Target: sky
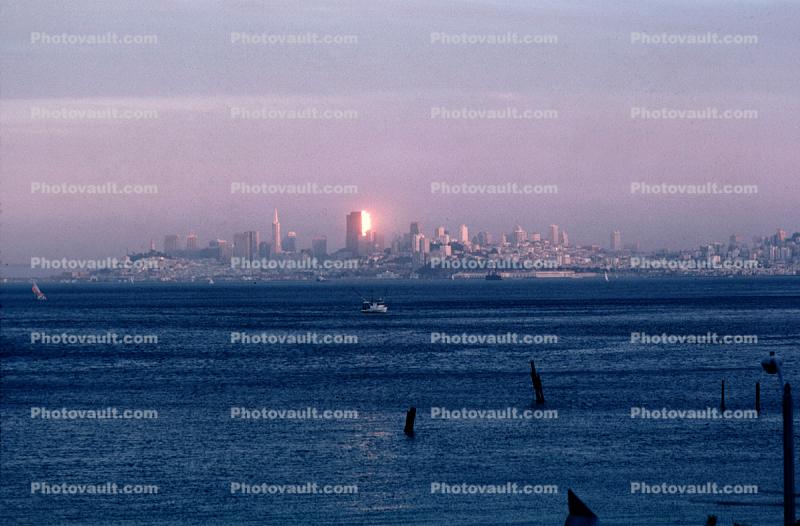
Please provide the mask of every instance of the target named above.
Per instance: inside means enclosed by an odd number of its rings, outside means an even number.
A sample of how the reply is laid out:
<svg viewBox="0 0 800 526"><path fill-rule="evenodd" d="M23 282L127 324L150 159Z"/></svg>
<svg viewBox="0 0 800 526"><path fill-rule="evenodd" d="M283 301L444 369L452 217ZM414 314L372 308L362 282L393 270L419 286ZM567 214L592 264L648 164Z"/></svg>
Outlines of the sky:
<svg viewBox="0 0 800 526"><path fill-rule="evenodd" d="M612 229L647 249L692 247L737 233L750 236L800 230L798 157L800 138L800 3L773 1L421 1L417 0L263 1L103 1L2 2L0 49L0 245L4 262L26 262L32 257L103 257L146 248L152 238L160 247L164 234L196 232L203 244L214 238L232 239L234 231L257 230L268 237L274 207L279 209L283 232L294 230L305 248L313 235L328 235L331 250L344 246L345 215L353 210L370 210L376 229L390 238L418 220L428 234L439 224L454 232L460 223L498 235L519 226L544 233L552 222L568 230L572 243L607 245ZM707 183L756 186L757 194L645 195L630 192L633 182L682 185ZM310 183L357 186L355 195L232 194L231 183L283 185ZM434 184L555 185L557 194L515 195L446 195L430 190ZM157 194L46 194L31 185L100 185L109 183L157 186ZM757 36L757 43L704 44L634 43L632 34L683 36L709 33ZM546 44L441 44L433 36L509 34L557 37ZM708 108L751 112L748 119L632 118L634 109L681 111ZM60 35L156 35L155 44L58 44L42 40ZM288 44L232 41L232 35L308 35L356 38L348 43ZM508 109L556 114L552 119L488 119L485 111ZM350 118L287 118L285 111L313 109L318 112L349 112ZM87 118L85 111L101 109L148 118ZM262 111L271 118L237 118L234 111ZM452 118L460 109L485 112L472 119ZM57 111L72 111L72 118L57 118Z"/></svg>

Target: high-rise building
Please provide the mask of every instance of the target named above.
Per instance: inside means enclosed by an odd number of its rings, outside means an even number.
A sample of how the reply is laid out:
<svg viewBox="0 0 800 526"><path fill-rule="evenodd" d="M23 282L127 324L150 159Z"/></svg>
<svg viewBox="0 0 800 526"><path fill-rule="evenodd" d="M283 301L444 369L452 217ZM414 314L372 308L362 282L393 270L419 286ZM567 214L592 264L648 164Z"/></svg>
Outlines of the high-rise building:
<svg viewBox="0 0 800 526"><path fill-rule="evenodd" d="M276 207L274 213L274 218L272 224L272 254L278 255L282 253L281 235L280 224L278 217L278 212Z"/></svg>
<svg viewBox="0 0 800 526"><path fill-rule="evenodd" d="M247 234L244 232L239 232L234 234L233 245L232 253L233 257L244 259L251 259L249 242Z"/></svg>
<svg viewBox="0 0 800 526"><path fill-rule="evenodd" d="M410 234L412 237L415 235L421 234L421 227L419 222L412 222L410 225Z"/></svg>
<svg viewBox="0 0 800 526"><path fill-rule="evenodd" d="M446 233L445 228L444 226L440 226L435 229L435 233L434 237L438 239L439 239L444 237Z"/></svg>
<svg viewBox="0 0 800 526"><path fill-rule="evenodd" d="M271 244L264 241L259 243L259 247L258 254L259 258L269 258L271 254Z"/></svg>
<svg viewBox="0 0 800 526"><path fill-rule="evenodd" d="M186 250L191 251L196 251L198 248L198 238L195 233L191 233L187 236L186 243Z"/></svg>
<svg viewBox="0 0 800 526"><path fill-rule="evenodd" d="M569 239L568 235L566 231L562 229L560 236L560 242L562 246L567 247L569 246Z"/></svg>
<svg viewBox="0 0 800 526"><path fill-rule="evenodd" d="M777 242L782 243L786 241L787 237L787 233L784 229L780 229L777 231L776 238Z"/></svg>
<svg viewBox="0 0 800 526"><path fill-rule="evenodd" d="M418 233L411 236L411 245L412 253L418 253L422 252L422 241L425 237L421 234Z"/></svg>
<svg viewBox="0 0 800 526"><path fill-rule="evenodd" d="M559 242L559 229L558 225L554 224L551 224L549 228L550 232L549 240L552 245L557 245Z"/></svg>
<svg viewBox="0 0 800 526"><path fill-rule="evenodd" d="M164 239L164 252L168 254L174 253L180 251L180 237L174 233L170 235L166 235Z"/></svg>
<svg viewBox="0 0 800 526"><path fill-rule="evenodd" d="M621 236L621 231L616 230L611 233L611 241L610 245L612 251L619 251L623 248Z"/></svg>
<svg viewBox="0 0 800 526"><path fill-rule="evenodd" d="M252 260L258 256L259 252L259 231L245 231L247 232L236 233L234 236L233 256L243 259Z"/></svg>
<svg viewBox="0 0 800 526"><path fill-rule="evenodd" d="M538 232L532 232L529 237L530 241L533 242L541 242L541 234Z"/></svg>
<svg viewBox="0 0 800 526"><path fill-rule="evenodd" d="M359 241L362 235L363 228L362 221L362 211L354 211L347 215L346 224L346 242L345 244L346 250L355 255L359 255Z"/></svg>
<svg viewBox="0 0 800 526"><path fill-rule="evenodd" d="M523 230L520 225L516 225L514 230L511 234L511 240L512 244L517 245L524 243L527 239L527 232Z"/></svg>
<svg viewBox="0 0 800 526"><path fill-rule="evenodd" d="M458 241L463 244L469 244L469 233L467 225L461 223L458 230Z"/></svg>
<svg viewBox="0 0 800 526"><path fill-rule="evenodd" d="M327 236L315 236L312 240L312 253L314 257L319 258L323 258L327 257Z"/></svg>
<svg viewBox="0 0 800 526"><path fill-rule="evenodd" d="M295 231L289 231L283 243L282 247L283 251L293 253L297 252L297 237Z"/></svg>

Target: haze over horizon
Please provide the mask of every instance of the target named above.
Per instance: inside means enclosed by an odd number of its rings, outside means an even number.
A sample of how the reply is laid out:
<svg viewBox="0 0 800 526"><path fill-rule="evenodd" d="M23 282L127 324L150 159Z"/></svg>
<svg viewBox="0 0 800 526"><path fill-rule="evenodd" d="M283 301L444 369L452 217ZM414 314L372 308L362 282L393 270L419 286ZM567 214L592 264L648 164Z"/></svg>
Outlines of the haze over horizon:
<svg viewBox="0 0 800 526"><path fill-rule="evenodd" d="M368 210L387 240L416 220L426 227L469 225L470 231L509 232L515 224L543 234L552 222L568 230L572 244L607 244L611 230L622 230L624 242L638 242L643 249L689 248L737 233L747 237L799 230L797 156L800 132L799 4L773 1L661 1L638 5L634 13L618 5L588 5L584 2L475 1L471 2L368 1L318 2L165 2L150 0L134 4L95 2L21 4L3 1L0 151L2 182L2 261L23 264L33 257L103 257L143 249L152 237L160 247L164 234L194 232L204 241L250 229L268 235L273 207L279 208L283 232L295 230L304 249L313 235L327 234L332 251L344 245L345 215L352 210ZM716 33L758 36L753 45L644 45L630 42L632 32L684 34ZM31 192L32 182L79 184L157 184L157 195L56 195ZM757 185L756 195L637 195L630 192L631 183ZM558 185L556 195L443 195L430 192L432 183ZM232 195L234 183L357 185L357 195ZM108 34L157 35L151 45L67 45L32 43L32 34ZM357 43L330 45L241 44L232 42L232 33L357 35ZM757 110L757 119L728 120L631 118L632 108L707 109ZM557 35L557 43L536 45L433 44L432 34L508 34ZM557 119L439 119L431 114L441 111L509 109L557 111ZM155 119L44 118L41 113L65 108L155 111ZM283 110L355 111L355 119L236 118L232 111Z"/></svg>

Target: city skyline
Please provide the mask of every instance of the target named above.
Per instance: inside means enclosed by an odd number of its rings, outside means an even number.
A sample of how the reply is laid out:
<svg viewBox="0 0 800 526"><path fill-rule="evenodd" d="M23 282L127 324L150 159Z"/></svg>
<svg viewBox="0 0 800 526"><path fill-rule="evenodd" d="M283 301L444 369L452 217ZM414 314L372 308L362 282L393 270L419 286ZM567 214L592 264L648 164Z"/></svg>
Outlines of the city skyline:
<svg viewBox="0 0 800 526"><path fill-rule="evenodd" d="M566 226L553 223L545 226L546 220L535 226L517 222L504 229L492 230L468 223L454 221L452 225L434 222L429 224L422 221L408 221L405 230L401 228L386 231L378 229L372 230L370 224L365 231L358 223L361 238L368 232L379 233L389 246L396 238L416 229L422 236L435 242L439 236L436 230L443 229L453 241L461 240L462 227L469 232L469 243L487 233L490 240L487 244L499 244L503 236L508 236L513 244L514 230L521 229L527 236L536 235L552 244L596 246L618 251L625 246L637 246L640 250L649 252L689 250L700 245L725 242L732 236L739 236L748 242L771 234L763 232L750 234L741 232L731 232L714 239L707 237L695 245L649 246L643 241L624 234L620 229L612 227L607 229L605 237L591 238L586 232L574 231ZM199 229L191 227L182 232L155 234L133 247L127 247L121 252L105 251L95 248L92 254L70 253L51 253L44 249L32 254L23 255L21 260L11 260L6 254L2 262L7 265L26 265L30 257L95 257L145 252L160 246L165 253L186 249L186 245L179 246L184 235L199 249L206 248L223 240L232 247L236 245L237 236L248 236L249 255L263 255L265 242L260 241L261 228L257 228L254 221L244 229L225 233L218 230L206 236L198 235ZM313 250L314 239L324 239L326 248L332 253L338 250L352 249L353 245L348 240L350 215L356 214L370 218L380 218L374 211L360 210L348 213L339 228L331 227L304 232L298 236L295 228L282 235L277 206L273 211L270 225L262 230L270 233L268 247L270 257L285 252L282 245L290 234L297 249L290 251ZM771 232L785 231L791 233L800 231L800 227L796 228L777 226ZM619 234L620 244L614 245L615 234ZM327 230L334 234L321 233Z"/></svg>
<svg viewBox="0 0 800 526"><path fill-rule="evenodd" d="M545 229L527 229L518 223L505 232L491 232L462 223L453 229L441 224L427 227L419 221L411 221L405 232L390 232L392 242L407 236L419 235L441 245L448 243L498 245L505 238L507 243L514 244L530 241L535 242L547 240L550 245L569 246L571 242L567 229L561 225L551 224ZM280 225L276 207L272 227L272 242L269 247L271 255L281 254L285 252L294 253L303 250L314 250L314 240L323 240L326 247L333 247L334 251L345 250L357 255L359 251L359 242L369 234L384 233L371 229L371 224L362 224L363 217L371 218L371 213L365 210L353 211L346 215L342 238L345 240L339 245L329 245L329 236L319 234L309 234L291 250L274 250L277 241L278 246L290 236L295 244L297 236L294 231L287 232L287 237L280 238ZM619 229L609 230L609 242L592 241L574 244L586 246L597 246L612 251L620 251L627 247L641 247L640 240L627 240ZM800 231L778 227L773 233L748 236L734 232L722 239L707 240L706 244L727 243L736 238L738 244L745 244L774 235L786 237ZM173 252L184 249L173 243L179 243L181 234L165 234L163 246L165 252ZM235 240L237 235L246 234L254 234L258 238L259 230L233 233L231 237ZM198 237L192 230L187 238L186 250L190 250L188 240L193 236L196 245ZM213 244L222 241L219 237L211 237L208 243ZM696 247L680 247L672 250L689 250ZM149 242L150 250L154 250L154 239ZM670 249L663 247L650 251L655 252ZM488 236L488 240L481 243L482 236Z"/></svg>
<svg viewBox="0 0 800 526"><path fill-rule="evenodd" d="M44 18L35 5L22 4L8 10L2 24L4 70L0 141L4 173L3 260L13 262L43 252L76 257L141 249L142 239L192 230L212 236L257 228L267 237L270 227L261 219L274 207L285 211L283 219L302 239L317 233L338 241L341 212L361 209L376 210L382 232L403 231L410 220L456 226L463 223L498 233L517 223L544 230L550 223L564 225L578 243L607 240L610 229L619 229L648 249L686 247L739 232L749 237L778 228L796 228L800 178L796 177L800 72L796 34L797 5L766 10L761 2L650 2L623 16L621 6L602 9L575 2L478 1L458 10L419 1L389 2L380 10L365 0L336 5L277 2L259 7L246 2L224 7L224 17L211 4L194 6L146 0L135 5L108 8L88 25L80 11L53 5ZM158 44L131 46L72 46L31 42L31 33L59 34L71 27L88 33L109 32L158 35ZM722 30L731 34L761 36L755 45L656 45L632 40L634 32L690 34ZM357 44L265 46L231 39L231 34L296 32L358 36ZM745 195L648 195L631 193L632 183L755 185L757 193ZM556 34L558 43L531 46L455 45L431 39L434 34ZM33 190L31 185L98 184L157 185L157 193L144 195L62 195ZM556 185L557 193L533 195L447 194L430 187L465 184ZM341 185L343 193L257 195L231 192L233 184ZM755 119L655 118L660 109L685 110L710 108L756 112ZM463 109L479 113L485 110L556 111L553 119L458 118ZM141 112L144 118L59 118L61 112ZM285 118L268 112L334 110L334 118ZM183 55L190 44L204 60L187 63Z"/></svg>

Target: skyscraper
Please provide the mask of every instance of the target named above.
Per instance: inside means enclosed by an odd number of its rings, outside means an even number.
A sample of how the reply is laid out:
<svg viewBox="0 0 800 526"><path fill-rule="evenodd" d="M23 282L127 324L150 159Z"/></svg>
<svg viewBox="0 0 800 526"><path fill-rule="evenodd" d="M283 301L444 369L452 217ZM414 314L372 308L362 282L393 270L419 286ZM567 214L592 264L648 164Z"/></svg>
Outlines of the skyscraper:
<svg viewBox="0 0 800 526"><path fill-rule="evenodd" d="M190 251L197 250L198 248L198 238L195 233L191 233L187 236L186 243L186 250Z"/></svg>
<svg viewBox="0 0 800 526"><path fill-rule="evenodd" d="M180 250L180 237L175 234L170 235L166 235L164 239L164 252L168 254L176 252Z"/></svg>
<svg viewBox="0 0 800 526"><path fill-rule="evenodd" d="M233 256L243 259L252 260L258 256L259 252L259 231L245 231L247 232L236 233L234 236Z"/></svg>
<svg viewBox="0 0 800 526"><path fill-rule="evenodd" d="M297 252L297 245L296 241L297 237L295 231L289 231L285 239L282 247L284 251L292 253Z"/></svg>
<svg viewBox="0 0 800 526"><path fill-rule="evenodd" d="M527 233L520 225L516 225L514 230L511 235L511 240L514 245L519 245L523 243L527 240Z"/></svg>
<svg viewBox="0 0 800 526"><path fill-rule="evenodd" d="M468 227L464 224L460 224L458 231L458 239L460 243L465 244L469 244L469 238Z"/></svg>
<svg viewBox="0 0 800 526"><path fill-rule="evenodd" d="M359 243L362 233L362 211L354 211L347 215L346 224L346 249L354 255L359 255Z"/></svg>
<svg viewBox="0 0 800 526"><path fill-rule="evenodd" d="M275 208L274 213L274 218L272 224L272 254L278 255L282 253L281 234L277 208Z"/></svg>
<svg viewBox="0 0 800 526"><path fill-rule="evenodd" d="M248 238L246 233L242 232L238 232L234 234L232 255L237 258L246 259L251 259L249 251L249 243Z"/></svg>
<svg viewBox="0 0 800 526"><path fill-rule="evenodd" d="M421 227L419 223L420 222L412 222L410 225L410 234L413 239L413 235L417 235L421 234Z"/></svg>
<svg viewBox="0 0 800 526"><path fill-rule="evenodd" d="M551 224L549 228L550 230L550 243L553 245L557 245L559 242L559 229L558 225L554 224Z"/></svg>
<svg viewBox="0 0 800 526"><path fill-rule="evenodd" d="M314 257L319 258L325 258L327 255L327 236L315 236L312 240L312 252Z"/></svg>
<svg viewBox="0 0 800 526"><path fill-rule="evenodd" d="M617 230L612 232L611 237L611 241L610 245L612 251L618 251L622 250L621 232Z"/></svg>

